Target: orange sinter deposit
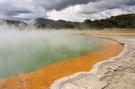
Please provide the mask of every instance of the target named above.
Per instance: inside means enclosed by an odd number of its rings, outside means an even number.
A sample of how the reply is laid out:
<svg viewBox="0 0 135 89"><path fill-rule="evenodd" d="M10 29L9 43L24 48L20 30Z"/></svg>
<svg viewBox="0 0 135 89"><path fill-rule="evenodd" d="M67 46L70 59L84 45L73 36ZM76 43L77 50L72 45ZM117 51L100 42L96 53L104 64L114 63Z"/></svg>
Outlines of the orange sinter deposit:
<svg viewBox="0 0 135 89"><path fill-rule="evenodd" d="M34 72L33 72L26 74L21 74L17 76L13 76L9 78L1 80L0 83L0 89L48 89L49 87L55 80L60 78L66 76L73 74L77 72L86 71L90 71L90 70L93 66L95 64L100 61L106 60L111 57L113 57L119 54L123 49L123 45L117 42L112 40L102 39L104 42L104 47L100 51L87 54L83 56L76 58L71 59L61 62L56 63L52 65L49 65L41 69Z"/></svg>

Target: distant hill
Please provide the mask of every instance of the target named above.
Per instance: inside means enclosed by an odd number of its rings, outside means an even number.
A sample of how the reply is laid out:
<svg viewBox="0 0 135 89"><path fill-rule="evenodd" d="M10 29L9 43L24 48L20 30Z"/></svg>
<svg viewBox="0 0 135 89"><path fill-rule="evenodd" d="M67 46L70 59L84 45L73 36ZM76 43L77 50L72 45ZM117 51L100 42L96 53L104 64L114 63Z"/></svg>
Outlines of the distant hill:
<svg viewBox="0 0 135 89"><path fill-rule="evenodd" d="M123 15L113 16L109 18L97 20L92 21L89 19L84 20L84 22L70 22L62 20L55 21L50 19L45 19L41 18L35 19L32 23L38 27L39 28L54 28L61 29L59 28L66 29L90 29L94 28L98 29L111 28L126 28L130 29L131 28L135 28L135 14L125 14Z"/></svg>
<svg viewBox="0 0 135 89"><path fill-rule="evenodd" d="M59 29L73 29L77 27L79 25L77 23L79 22L73 22L62 20L57 20L57 21L49 19L39 18L38 18L34 20L29 24L36 26L38 28L46 28Z"/></svg>
<svg viewBox="0 0 135 89"><path fill-rule="evenodd" d="M52 25L61 24L66 22L68 21L60 20L56 21L54 20L41 18L38 18L36 19L29 24L32 24L39 27L44 25L47 26Z"/></svg>

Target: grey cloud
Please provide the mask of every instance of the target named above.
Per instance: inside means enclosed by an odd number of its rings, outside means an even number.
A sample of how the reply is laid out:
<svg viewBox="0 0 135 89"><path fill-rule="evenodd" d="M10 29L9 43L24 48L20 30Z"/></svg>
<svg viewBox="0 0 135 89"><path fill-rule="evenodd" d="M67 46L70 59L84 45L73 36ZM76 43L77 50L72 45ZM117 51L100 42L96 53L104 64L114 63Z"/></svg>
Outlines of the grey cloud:
<svg viewBox="0 0 135 89"><path fill-rule="evenodd" d="M109 0L111 1L106 0L102 0L102 1L91 3L88 4L81 7L83 8L81 8L82 10L78 13L83 14L92 14L96 13L110 9L110 10L113 9L121 8L122 10L122 8L125 9L122 7L129 6L135 5L135 0ZM132 2L132 5L131 4Z"/></svg>
<svg viewBox="0 0 135 89"><path fill-rule="evenodd" d="M5 15L14 16L21 14L27 14L32 12L28 10L22 10L24 9L20 10L22 9L19 10L9 11L4 12Z"/></svg>
<svg viewBox="0 0 135 89"><path fill-rule="evenodd" d="M31 13L31 11L29 10L22 9L18 10L10 11L10 13L19 13L17 14L22 13Z"/></svg>
<svg viewBox="0 0 135 89"><path fill-rule="evenodd" d="M127 0L127 2L125 4L129 6L135 5L135 0Z"/></svg>
<svg viewBox="0 0 135 89"><path fill-rule="evenodd" d="M24 13L31 13L31 11L25 8L18 8L8 4L0 4L0 13L8 16L8 15L11 16L18 15ZM6 8L4 7L7 6Z"/></svg>
<svg viewBox="0 0 135 89"><path fill-rule="evenodd" d="M135 13L135 0L21 0L5 0L5 2L2 2L2 0L0 0L0 18L16 19L21 20L29 20L34 19L39 17L44 18L49 18L51 15L49 17L49 13L48 15L46 14L54 11L55 15L52 15L55 19L60 17L59 15L63 16L61 17L64 18L76 18L74 19L81 18L85 18L89 17L93 19L95 18L96 19L102 17L108 17L108 16L120 14L125 13ZM102 13L102 16L97 15L100 13ZM69 14L70 15L65 15L61 13ZM62 14L57 13L55 12L59 12ZM72 7L69 7L70 6Z"/></svg>
<svg viewBox="0 0 135 89"><path fill-rule="evenodd" d="M47 10L55 9L56 10L61 10L69 6L71 6L79 4L86 4L90 2L95 2L100 1L102 0L32 0L32 3L35 5L42 6L43 7Z"/></svg>

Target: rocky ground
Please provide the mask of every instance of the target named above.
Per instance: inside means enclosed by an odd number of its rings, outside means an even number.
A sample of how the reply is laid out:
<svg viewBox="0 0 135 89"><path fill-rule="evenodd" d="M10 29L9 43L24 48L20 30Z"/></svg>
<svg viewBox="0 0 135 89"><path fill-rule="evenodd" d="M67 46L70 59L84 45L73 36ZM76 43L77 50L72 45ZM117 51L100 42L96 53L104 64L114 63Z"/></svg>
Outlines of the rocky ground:
<svg viewBox="0 0 135 89"><path fill-rule="evenodd" d="M55 81L50 87L50 89L135 89L135 39L128 39L118 38L120 39L113 38L113 39L118 41L125 45L125 47L121 54L120 53L117 57L111 58L109 60L97 63L90 72L83 72L77 73L73 75L66 77L60 79Z"/></svg>

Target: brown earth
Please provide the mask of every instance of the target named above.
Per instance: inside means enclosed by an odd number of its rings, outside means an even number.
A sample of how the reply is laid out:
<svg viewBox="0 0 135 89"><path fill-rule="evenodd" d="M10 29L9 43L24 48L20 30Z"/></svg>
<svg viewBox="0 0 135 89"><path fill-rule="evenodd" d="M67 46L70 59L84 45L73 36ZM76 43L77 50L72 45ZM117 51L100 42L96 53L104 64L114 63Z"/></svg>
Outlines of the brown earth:
<svg viewBox="0 0 135 89"><path fill-rule="evenodd" d="M100 61L106 60L111 57L118 55L123 49L123 46L119 43L115 41L105 39L101 39L104 41L104 47L100 51L87 54L83 56L76 58L71 59L61 62L56 63L52 65L49 65L37 71L26 74L21 74L17 76L13 76L9 78L1 80L0 83L0 89L48 89L49 87L55 80L60 78L66 76L73 74L77 72L84 71L89 71L92 67L95 64Z"/></svg>
<svg viewBox="0 0 135 89"><path fill-rule="evenodd" d="M115 31L117 30L113 31L101 31L103 30L99 31L95 31L91 30L92 31L81 31L82 34L87 35L85 34L89 35L93 35L104 36L135 36L135 30L133 31L127 31L129 30L125 31ZM79 31L79 33L80 33L80 32Z"/></svg>

